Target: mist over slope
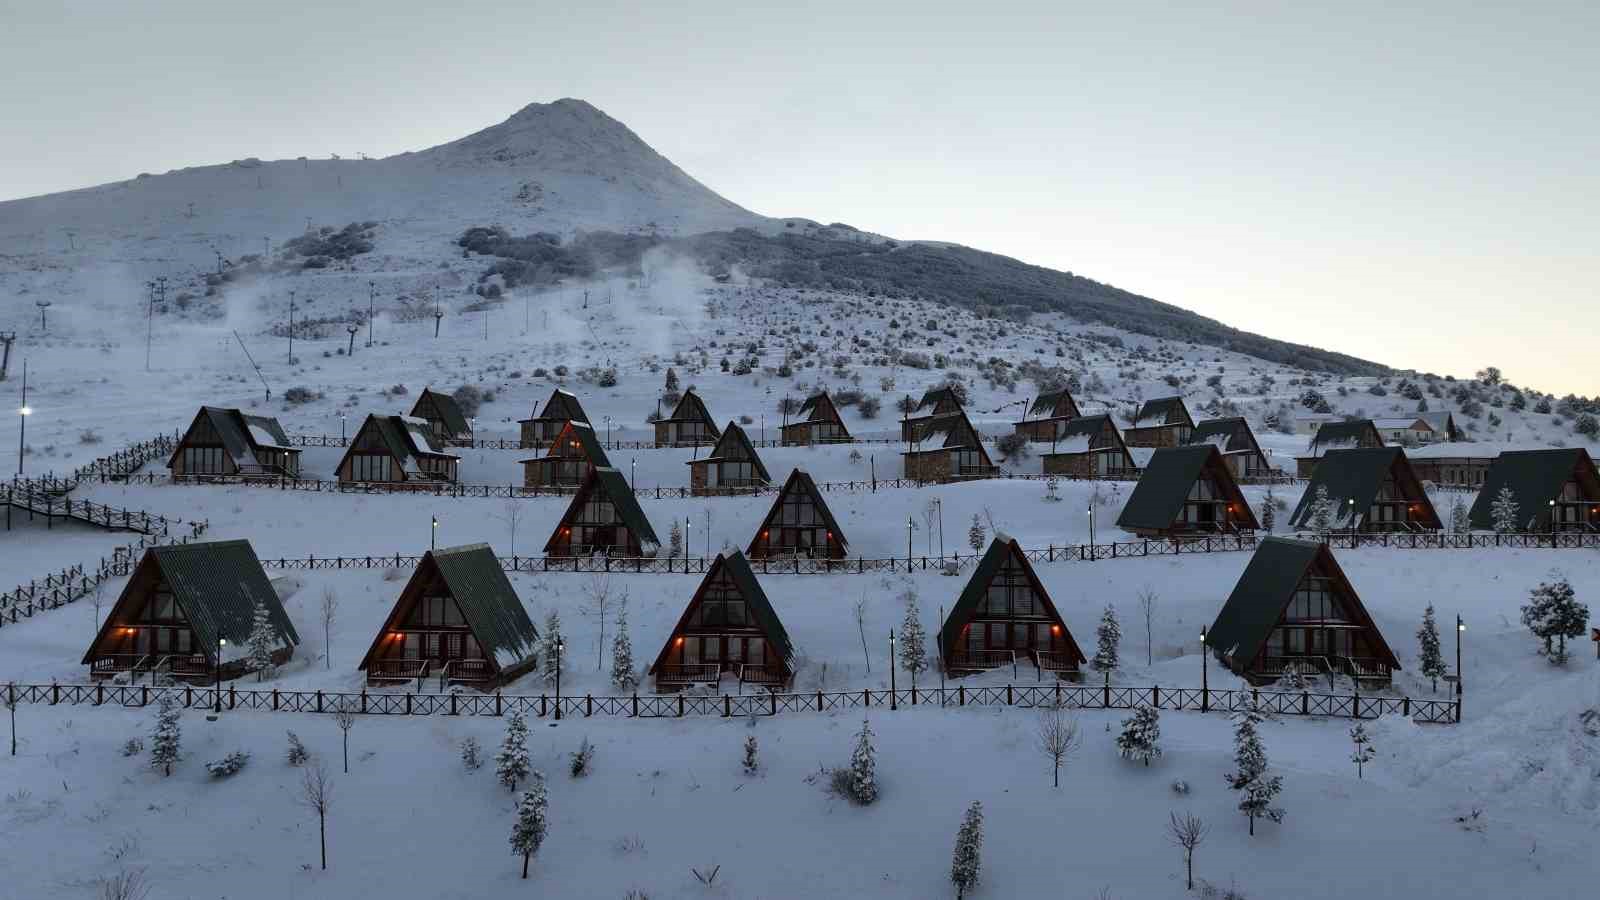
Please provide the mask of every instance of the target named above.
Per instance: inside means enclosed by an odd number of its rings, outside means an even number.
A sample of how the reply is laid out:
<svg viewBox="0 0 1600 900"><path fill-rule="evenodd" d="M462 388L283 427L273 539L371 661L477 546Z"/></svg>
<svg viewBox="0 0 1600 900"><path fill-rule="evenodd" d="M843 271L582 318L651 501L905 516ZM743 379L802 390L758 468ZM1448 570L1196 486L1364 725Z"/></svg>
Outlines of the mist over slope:
<svg viewBox="0 0 1600 900"><path fill-rule="evenodd" d="M31 300L49 299L58 315L102 322L108 314L142 318L150 280L160 276L205 290L199 279L259 260L250 280L257 294L334 296L372 287L391 298L425 289L435 298L491 282L506 290L520 280L495 271L497 263L467 265L460 239L468 229L496 226L509 238L532 237L582 263L564 267L522 266L522 283L550 285L618 265L636 271L645 253L663 245L713 274L735 270L781 284L941 302L994 314L1055 313L1148 336L1190 341L1313 370L1356 375L1385 374L1388 367L1345 354L1274 340L1074 274L1056 271L967 247L925 242L902 242L843 226L760 216L718 195L658 153L623 124L580 99L527 106L499 124L440 146L381 159L238 160L0 204L0 295L17 300L0 308L0 326L16 327L34 313ZM286 242L319 229L339 229L350 223L369 223L373 250L359 265L348 258L306 262L284 258ZM368 280L337 277L359 268Z"/></svg>

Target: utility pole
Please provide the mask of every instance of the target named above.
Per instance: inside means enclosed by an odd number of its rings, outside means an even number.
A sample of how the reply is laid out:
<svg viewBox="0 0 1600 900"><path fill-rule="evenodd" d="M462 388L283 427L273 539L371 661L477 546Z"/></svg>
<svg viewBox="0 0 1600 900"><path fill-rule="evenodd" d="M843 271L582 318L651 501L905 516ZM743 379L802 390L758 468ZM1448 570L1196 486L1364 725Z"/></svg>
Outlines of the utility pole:
<svg viewBox="0 0 1600 900"><path fill-rule="evenodd" d="M164 302L167 278L162 275L149 282L149 302L147 314L147 347L146 370L151 371L151 363L153 339L153 310L157 302Z"/></svg>
<svg viewBox="0 0 1600 900"><path fill-rule="evenodd" d="M434 337L436 340L439 336L440 330L440 324L443 315L439 306L439 302L436 297L436 307L434 315L435 319L435 333Z"/></svg>
<svg viewBox="0 0 1600 900"><path fill-rule="evenodd" d="M9 363L9 358L12 346L16 337L15 331L9 332L0 332L0 344L3 344L3 356L0 356L0 381L6 380Z"/></svg>
<svg viewBox="0 0 1600 900"><path fill-rule="evenodd" d="M47 326L46 311L49 306L52 305L51 301L45 300L39 300L35 305L41 310L41 328L46 334L48 330Z"/></svg>
<svg viewBox="0 0 1600 900"><path fill-rule="evenodd" d="M347 355L353 357L353 346L354 338L359 329L358 325L352 324L346 327L349 335L349 347Z"/></svg>
<svg viewBox="0 0 1600 900"><path fill-rule="evenodd" d="M221 274L223 270L223 256L220 250L213 249L217 259L217 274Z"/></svg>
<svg viewBox="0 0 1600 900"><path fill-rule="evenodd" d="M291 366L294 361L292 349L293 343L294 313L295 290L289 290L289 316L288 339L288 361Z"/></svg>
<svg viewBox="0 0 1600 900"><path fill-rule="evenodd" d="M23 475L24 471L25 447L25 428L27 419L33 410L27 405L27 363L24 359L23 366L21 397L21 405L19 409L19 448L18 469L17 473L19 477Z"/></svg>
<svg viewBox="0 0 1600 900"><path fill-rule="evenodd" d="M373 332L374 310L375 288L375 281L369 281L369 296L368 337L366 345L370 349L374 344Z"/></svg>

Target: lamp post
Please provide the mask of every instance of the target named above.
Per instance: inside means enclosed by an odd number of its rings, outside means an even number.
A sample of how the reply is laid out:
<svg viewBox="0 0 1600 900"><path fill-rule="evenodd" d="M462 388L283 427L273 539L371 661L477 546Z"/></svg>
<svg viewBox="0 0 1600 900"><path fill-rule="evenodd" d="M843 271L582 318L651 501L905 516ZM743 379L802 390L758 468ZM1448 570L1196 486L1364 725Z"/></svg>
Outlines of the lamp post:
<svg viewBox="0 0 1600 900"><path fill-rule="evenodd" d="M1202 688L1201 709L1203 713L1209 710L1208 673L1208 664L1209 648L1207 644L1208 631L1206 626L1202 626L1200 639L1202 646Z"/></svg>
<svg viewBox="0 0 1600 900"><path fill-rule="evenodd" d="M438 526L438 522L436 516L431 516L430 550L436 549L436 539Z"/></svg>
<svg viewBox="0 0 1600 900"><path fill-rule="evenodd" d="M556 656L555 670L556 674L555 689L555 718L558 722L562 718L561 705L561 657L564 650L564 639L558 637L554 645Z"/></svg>
<svg viewBox="0 0 1600 900"><path fill-rule="evenodd" d="M370 349L373 345L373 328L374 312L375 290L375 281L369 281L369 296L368 337L366 345Z"/></svg>
<svg viewBox="0 0 1600 900"><path fill-rule="evenodd" d="M289 293L289 315L288 338L288 361L291 366L294 362L293 349L294 309L295 291L291 290Z"/></svg>
<svg viewBox="0 0 1600 900"><path fill-rule="evenodd" d="M606 426L606 446L608 450L615 449L611 442L611 425L612 417L605 414L604 419Z"/></svg>
<svg viewBox="0 0 1600 900"><path fill-rule="evenodd" d="M471 440L476 441L476 417L469 417L469 435Z"/></svg>
<svg viewBox="0 0 1600 900"><path fill-rule="evenodd" d="M1087 513L1089 524L1089 542L1091 550L1091 557L1093 554L1093 548L1095 544L1095 529L1094 508L1092 504L1087 509Z"/></svg>
<svg viewBox="0 0 1600 900"><path fill-rule="evenodd" d="M692 539L692 522L689 516L686 514L685 519L684 553L686 564L686 572L687 570L687 561L689 556Z"/></svg>
<svg viewBox="0 0 1600 900"><path fill-rule="evenodd" d="M32 409L27 403L27 361L24 359L23 366L21 397L21 405L19 409L19 441L18 476L23 475L25 454L25 428L27 419L32 413Z"/></svg>
<svg viewBox="0 0 1600 900"><path fill-rule="evenodd" d="M1456 618L1456 672L1457 722L1460 722L1463 690L1462 667L1461 657L1462 651L1462 635L1466 629L1462 617L1458 614Z"/></svg>
<svg viewBox="0 0 1600 900"><path fill-rule="evenodd" d="M1354 504L1354 498L1347 498L1347 506L1349 514L1350 526L1350 531L1352 538L1352 549L1356 548L1356 526Z"/></svg>
<svg viewBox="0 0 1600 900"><path fill-rule="evenodd" d="M939 539L940 555L941 563L944 555L943 527L942 526L942 498L935 497L933 501L936 509Z"/></svg>
<svg viewBox="0 0 1600 900"><path fill-rule="evenodd" d="M342 412L339 415L341 423L341 440L342 444L346 442L346 414Z"/></svg>
<svg viewBox="0 0 1600 900"><path fill-rule="evenodd" d="M908 558L908 574L911 570L913 549L912 544L912 534L914 526L912 517L908 515L907 522L907 536Z"/></svg>
<svg viewBox="0 0 1600 900"><path fill-rule="evenodd" d="M890 657L888 666L891 680L890 703L891 710L897 709L896 693L896 640L894 630L890 628L889 637L889 649Z"/></svg>
<svg viewBox="0 0 1600 900"><path fill-rule="evenodd" d="M630 490L636 490L636 458L630 458Z"/></svg>
<svg viewBox="0 0 1600 900"><path fill-rule="evenodd" d="M1556 503L1554 499L1548 500L1549 510L1549 519L1548 517L1549 530L1552 535L1552 544L1554 540L1553 536L1556 530L1556 524L1555 509Z"/></svg>
<svg viewBox="0 0 1600 900"><path fill-rule="evenodd" d="M217 644L217 651L215 656L214 667L215 702L214 713L221 714L220 670L222 662L221 657L223 650L227 643L226 639L219 636Z"/></svg>
<svg viewBox="0 0 1600 900"><path fill-rule="evenodd" d="M359 325L351 324L346 329L349 336L349 346L347 352L347 356L353 357L353 350L354 338L359 329Z"/></svg>

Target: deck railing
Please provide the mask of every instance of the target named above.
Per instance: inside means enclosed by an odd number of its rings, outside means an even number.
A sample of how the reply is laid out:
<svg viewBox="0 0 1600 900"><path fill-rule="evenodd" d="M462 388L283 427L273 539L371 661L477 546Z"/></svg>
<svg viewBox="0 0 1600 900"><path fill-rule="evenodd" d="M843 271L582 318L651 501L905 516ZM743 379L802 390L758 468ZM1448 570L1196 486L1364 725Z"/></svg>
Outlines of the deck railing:
<svg viewBox="0 0 1600 900"><path fill-rule="evenodd" d="M722 667L717 663L703 663L699 664L667 664L657 667L655 677L660 684L715 684L721 679Z"/></svg>

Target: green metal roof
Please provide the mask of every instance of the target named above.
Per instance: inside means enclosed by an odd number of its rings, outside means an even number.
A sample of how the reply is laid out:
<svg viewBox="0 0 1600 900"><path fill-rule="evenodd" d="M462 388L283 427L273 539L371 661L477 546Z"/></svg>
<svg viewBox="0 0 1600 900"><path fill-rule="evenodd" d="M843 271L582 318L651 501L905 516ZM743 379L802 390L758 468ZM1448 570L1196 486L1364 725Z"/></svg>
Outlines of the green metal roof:
<svg viewBox="0 0 1600 900"><path fill-rule="evenodd" d="M1138 411L1132 427L1155 427L1193 423L1181 396L1170 396L1146 400Z"/></svg>
<svg viewBox="0 0 1600 900"><path fill-rule="evenodd" d="M704 402L692 388L684 393L668 418L660 421L691 421L704 422L713 433L718 432Z"/></svg>
<svg viewBox="0 0 1600 900"><path fill-rule="evenodd" d="M1376 448L1385 446L1381 436L1372 420L1367 419L1327 422L1321 425L1309 446L1309 451L1313 456L1339 449L1358 449L1360 441L1365 440L1375 443Z"/></svg>
<svg viewBox="0 0 1600 900"><path fill-rule="evenodd" d="M1290 520L1292 527L1303 528L1309 523L1312 505L1320 487L1326 487L1328 497L1332 502L1334 520L1343 522L1347 527L1351 509L1358 515L1365 516L1390 472L1395 470L1397 486L1408 489L1412 500L1423 507L1425 525L1434 528L1440 527L1438 516L1402 449L1397 447L1334 449L1321 458Z"/></svg>
<svg viewBox="0 0 1600 900"><path fill-rule="evenodd" d="M915 411L920 411L925 408L936 407L943 402L947 401L959 409L961 404L953 389L946 387L932 388L925 392Z"/></svg>
<svg viewBox="0 0 1600 900"><path fill-rule="evenodd" d="M709 583L719 576L724 568L744 600L757 626L782 658L785 666L792 672L795 652L791 639L761 586L743 553L736 549L718 554L649 670L652 674L665 660L675 636L683 630L691 612Z"/></svg>
<svg viewBox="0 0 1600 900"><path fill-rule="evenodd" d="M270 621L285 645L299 645L300 639L248 540L233 540L165 545L148 549L118 603L119 607L149 565L157 567L189 622L199 647L209 655L214 654L219 637L240 648L247 644L254 621L254 610L258 601L266 606ZM94 652L92 647L82 662L89 663ZM101 633L110 627L111 619L108 615Z"/></svg>
<svg viewBox="0 0 1600 900"><path fill-rule="evenodd" d="M1208 444L1155 449L1116 523L1120 527L1130 529L1167 529L1172 527L1183 510L1188 493L1208 467L1231 504L1238 505L1249 519L1248 528L1259 528L1253 512L1216 447Z"/></svg>
<svg viewBox="0 0 1600 900"><path fill-rule="evenodd" d="M577 437L590 463L596 467L613 468L602 443L598 439L593 427L584 422L571 420L566 427Z"/></svg>
<svg viewBox="0 0 1600 900"><path fill-rule="evenodd" d="M1072 410L1076 410L1077 406L1068 389L1063 388L1059 390L1040 394L1030 405L1029 410L1030 414L1038 415L1048 413L1053 415L1058 404L1064 400L1069 404Z"/></svg>
<svg viewBox="0 0 1600 900"><path fill-rule="evenodd" d="M659 539L638 503L637 498L626 479L617 469L609 467L596 467L575 495L557 528L557 532L568 519L586 501L589 490L598 490L613 504L624 526L633 532L648 555L653 554L655 548L659 547Z"/></svg>
<svg viewBox="0 0 1600 900"><path fill-rule="evenodd" d="M838 523L832 514L814 480L805 469L796 467L779 492L762 525L757 531L756 538L760 537L760 531L770 527L780 511L785 497L794 492L803 492L809 497L823 519L825 526L839 543L842 549L848 550L848 541Z"/></svg>
<svg viewBox="0 0 1600 900"><path fill-rule="evenodd" d="M1470 521L1473 528L1489 529L1494 527L1493 504L1502 489L1509 488L1517 501L1520 515L1533 519L1546 513L1547 503L1558 496L1563 486L1581 469L1588 477L1579 476L1580 483L1587 482L1588 497L1600 497L1600 487L1594 461L1584 448L1554 448L1543 450L1508 451L1500 454L1490 466L1470 512Z"/></svg>
<svg viewBox="0 0 1600 900"><path fill-rule="evenodd" d="M578 399L574 394L561 389L556 388L540 413L539 418L565 419L585 423L590 422Z"/></svg>
<svg viewBox="0 0 1600 900"><path fill-rule="evenodd" d="M1224 452L1254 451L1259 453L1260 449L1254 440L1253 431L1244 417L1228 417L1201 421L1193 427L1188 444L1213 444ZM1241 427L1244 434L1249 436L1249 441L1239 440ZM1226 439L1220 444L1216 444L1217 437Z"/></svg>
<svg viewBox="0 0 1600 900"><path fill-rule="evenodd" d="M487 656L505 668L506 660L519 661L533 654L539 634L489 544L478 543L429 551L466 622Z"/></svg>
<svg viewBox="0 0 1600 900"><path fill-rule="evenodd" d="M1309 569L1320 557L1326 570L1346 588L1347 597L1340 598L1351 606L1350 612L1367 628L1377 647L1393 668L1400 668L1400 664L1376 627L1327 546L1318 542L1272 537L1262 540L1225 604L1207 632L1206 645L1221 658L1230 656L1240 668L1253 662Z"/></svg>
<svg viewBox="0 0 1600 900"><path fill-rule="evenodd" d="M470 428L458 405L452 396L426 388L419 395L410 415L428 418L419 411L425 400L431 400L439 418L443 421L445 427L451 434L460 435L468 433Z"/></svg>
<svg viewBox="0 0 1600 900"><path fill-rule="evenodd" d="M960 637L962 629L970 620L978 604L986 593L991 582L1008 560L1015 559L1026 575L1049 615L1060 627L1068 649L1081 664L1087 660L1030 564L1017 541L1004 535L996 534L941 626L939 639L942 656L946 659L957 649L954 644Z"/></svg>
<svg viewBox="0 0 1600 900"><path fill-rule="evenodd" d="M730 420L708 457L688 460L686 464L692 465L720 459L727 460L749 460L762 483L770 483L772 479L747 434L736 422Z"/></svg>

